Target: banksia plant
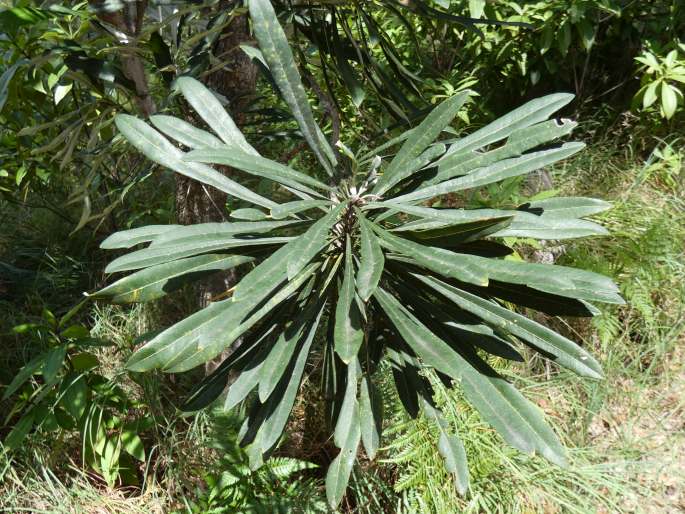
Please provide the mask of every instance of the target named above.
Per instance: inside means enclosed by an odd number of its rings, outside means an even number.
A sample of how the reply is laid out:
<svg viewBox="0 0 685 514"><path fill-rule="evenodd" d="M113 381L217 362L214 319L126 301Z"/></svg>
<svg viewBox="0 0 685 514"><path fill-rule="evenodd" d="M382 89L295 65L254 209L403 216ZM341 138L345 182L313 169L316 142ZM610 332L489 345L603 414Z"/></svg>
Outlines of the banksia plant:
<svg viewBox="0 0 685 514"><path fill-rule="evenodd" d="M522 345L590 380L602 378L601 368L593 356L570 340L514 310L515 304L551 315L592 316L598 312L591 302L623 303L616 286L607 277L573 268L511 259L510 238L563 239L606 234L600 225L584 219L609 207L606 202L585 198L550 198L507 209L431 208L428 201L520 176L568 157L583 149L582 143L551 144L571 132L576 123L547 119L572 99L570 94L555 94L532 101L467 136L457 139L439 139L470 95L465 91L442 102L417 126L374 150L355 153L340 143L341 155L337 156L314 119L287 40L269 0L249 0L249 12L265 63L319 164L320 173L307 174L261 156L239 130L213 94L192 78L178 78L178 88L212 133L170 116L152 116L151 125L126 114L115 119L121 134L152 161L243 201L248 207L231 212L236 221L185 226L151 226L115 233L101 244L110 249L148 245L117 258L106 267L109 274L137 270L92 296L118 302L150 301L206 274L236 267L244 269L242 279L226 296L156 335L132 355L127 368L140 372L157 369L177 374L202 365L233 346L231 354L200 383L183 407L189 411L204 408L223 394L227 410L245 402L248 413L240 435L255 467L278 446L305 373L318 373L334 443L341 450L329 467L325 485L331 507L340 503L360 448L373 460L382 436L382 399L373 383L384 360L388 363L402 403L412 417L421 413L433 419L440 434L438 448L459 492L466 493L469 481L464 446L435 405L426 370L433 370L444 383L461 388L466 398L511 446L564 465L564 449L538 409L493 369L491 356L520 361ZM277 196L265 197L239 181L248 175L272 182ZM230 179L209 165L227 165L239 171Z"/></svg>

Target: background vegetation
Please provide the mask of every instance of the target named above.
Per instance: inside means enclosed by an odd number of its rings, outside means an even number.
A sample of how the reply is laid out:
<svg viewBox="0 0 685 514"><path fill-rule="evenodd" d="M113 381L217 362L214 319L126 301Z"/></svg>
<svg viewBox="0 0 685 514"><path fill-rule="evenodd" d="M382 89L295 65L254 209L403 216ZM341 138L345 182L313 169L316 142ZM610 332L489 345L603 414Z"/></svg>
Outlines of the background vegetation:
<svg viewBox="0 0 685 514"><path fill-rule="evenodd" d="M436 428L424 420L410 420L403 414L388 375L385 436L379 462L356 467L342 509L352 512L677 512L685 509L684 363L685 223L683 105L685 13L679 1L550 0L537 2L433 1L424 3L430 10L398 8L393 2L351 3L307 11L276 1L290 25L302 72L312 76L310 93L329 129L343 131L345 141L376 142L419 120L428 107L466 86L479 94L453 127L468 132L534 96L566 90L578 95L565 114L578 120L580 136L589 147L569 163L487 190L473 205L485 205L494 198L516 201L542 192L605 198L615 206L599 218L612 235L570 243L517 241L520 253L609 274L620 284L627 306L605 308L592 322L553 318L542 320L589 348L605 368L606 380L588 384L537 359L503 369L545 412L570 451L570 466L565 470L508 448L460 396L435 384L439 403L466 445L473 487L467 496L459 497L435 448ZM2 75L0 81L0 329L3 427L0 431L0 509L23 512L144 512L327 511L322 478L333 454L330 445L302 437L319 431L302 401L277 458L253 474L236 440L241 415L214 410L182 415L178 407L198 376L126 373L122 366L145 335L185 316L198 303L194 291L183 290L158 303L128 308L81 302L83 293L103 286L105 258L98 243L115 229L175 221L178 198L173 177L144 161L117 136L111 120L117 112L145 113L151 100L156 110L184 116L188 110L170 91L170 81L181 72L206 79L229 58L220 49L223 31L241 11L231 2L149 6L143 22L123 39L98 13L96 3L42 5L17 2L0 13ZM300 147L285 142L295 129L263 72L242 112L244 129L267 156L307 166ZM50 367L19 388L11 385L19 369L45 354ZM145 95L130 72L134 56L148 79ZM514 22L507 25L465 23L459 16ZM40 424L21 415L29 405L39 406Z"/></svg>

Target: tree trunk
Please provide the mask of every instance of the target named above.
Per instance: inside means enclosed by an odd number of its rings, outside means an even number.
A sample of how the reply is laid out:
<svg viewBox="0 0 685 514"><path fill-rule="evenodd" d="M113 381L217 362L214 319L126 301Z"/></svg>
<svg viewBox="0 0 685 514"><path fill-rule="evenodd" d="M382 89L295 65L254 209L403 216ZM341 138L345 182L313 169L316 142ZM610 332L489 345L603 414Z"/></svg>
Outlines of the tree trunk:
<svg viewBox="0 0 685 514"><path fill-rule="evenodd" d="M147 77L143 62L137 53L136 49L147 6L147 0L139 0L131 2L127 2L122 6L115 4L110 4L104 0L90 0L89 5L96 13L100 21L109 26L108 31L113 34L121 45L128 47L120 53L120 58L123 74L133 82L135 89L133 97L140 112L146 117L155 113L156 109L155 103L150 95Z"/></svg>
<svg viewBox="0 0 685 514"><path fill-rule="evenodd" d="M250 39L247 15L241 15L234 18L222 33L214 49L214 55L224 63L223 67L209 74L204 81L208 88L225 97L228 101L229 112L239 127L245 122L245 111L254 95L256 86L257 68L238 45ZM176 175L176 206L178 223L186 225L201 223L226 221L226 194L181 175ZM235 284L237 276L234 270L214 275L198 286L198 302L202 308ZM207 371L214 369L226 356L226 352L206 366ZM225 1L221 3L221 9L228 10L234 8L237 0ZM216 167L227 176L233 172L227 167Z"/></svg>

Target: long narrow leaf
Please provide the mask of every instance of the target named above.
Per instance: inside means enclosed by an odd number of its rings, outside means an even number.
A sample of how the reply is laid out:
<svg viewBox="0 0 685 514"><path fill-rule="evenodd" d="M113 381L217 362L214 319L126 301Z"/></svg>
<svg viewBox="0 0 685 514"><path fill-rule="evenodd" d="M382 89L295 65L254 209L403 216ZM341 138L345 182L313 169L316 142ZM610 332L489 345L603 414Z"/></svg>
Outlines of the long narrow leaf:
<svg viewBox="0 0 685 514"><path fill-rule="evenodd" d="M285 34L279 23L274 10L269 0L249 0L249 9L254 31L259 44L272 75L299 125L304 136L320 162L329 175L333 175L333 168L337 163L334 153L314 119L306 94L301 82L294 58Z"/></svg>
<svg viewBox="0 0 685 514"><path fill-rule="evenodd" d="M346 241L345 264L343 280L336 307L334 335L335 349L342 361L349 365L356 357L363 340L364 334L362 326L362 314L359 309L359 305L355 298L355 277L351 245L349 236Z"/></svg>
<svg viewBox="0 0 685 514"><path fill-rule="evenodd" d="M191 77L179 77L176 82L185 98L216 134L228 145L249 154L258 155L257 151L248 143L240 130L213 93L199 81Z"/></svg>

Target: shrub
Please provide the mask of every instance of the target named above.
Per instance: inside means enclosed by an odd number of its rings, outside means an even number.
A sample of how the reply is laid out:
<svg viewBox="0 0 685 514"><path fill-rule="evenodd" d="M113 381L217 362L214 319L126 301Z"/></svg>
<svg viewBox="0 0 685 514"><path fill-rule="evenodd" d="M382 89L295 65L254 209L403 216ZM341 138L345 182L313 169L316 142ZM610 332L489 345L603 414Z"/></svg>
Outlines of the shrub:
<svg viewBox="0 0 685 514"><path fill-rule="evenodd" d="M586 378L601 379L601 368L589 353L564 337L509 308L513 303L554 315L592 316L598 311L588 302L622 303L614 282L600 275L571 268L516 260L506 238L564 239L605 234L604 228L584 218L608 208L608 203L588 198L552 198L505 209L437 209L421 205L440 195L454 195L526 173L571 156L584 147L576 142L534 150L570 133L576 123L546 119L572 99L572 95L556 94L532 101L466 137L454 140L438 140L470 95L466 92L447 98L417 126L376 149L354 153L339 142L335 152L315 122L284 33L268 0L252 0L249 7L255 33L272 75L321 167L312 176L265 158L250 145L213 94L192 78L177 79L181 93L217 136L167 115L150 118L156 129L129 115L119 115L116 125L129 142L155 162L245 201L249 207L231 212L238 221L182 226L151 226L115 233L101 245L105 248L127 248L150 243L109 263L108 273L139 270L93 295L118 302L149 301L209 273L244 265L251 268L227 295L155 336L134 354L127 364L131 371L185 372L215 358L232 345L232 353L199 386L184 406L190 411L206 407L222 394L230 374L237 372L223 401L226 409L247 401L248 414L239 435L255 468L275 450L304 376L320 365L323 377L321 387L338 454L329 467L325 486L332 507L341 501L361 443L369 459L375 456L381 436L382 403L373 378L381 360L388 358L402 403L413 417L423 410L440 430L438 448L461 494L468 489L468 470L463 445L442 417L422 368L433 368L447 385L457 380L467 398L508 443L525 452L539 454L563 466L564 450L538 409L490 366L492 356L521 361L520 342ZM281 204L212 169L207 163L224 165L271 182L293 199ZM385 151L399 144L400 148L387 163ZM163 133L190 150L186 153L170 142Z"/></svg>

